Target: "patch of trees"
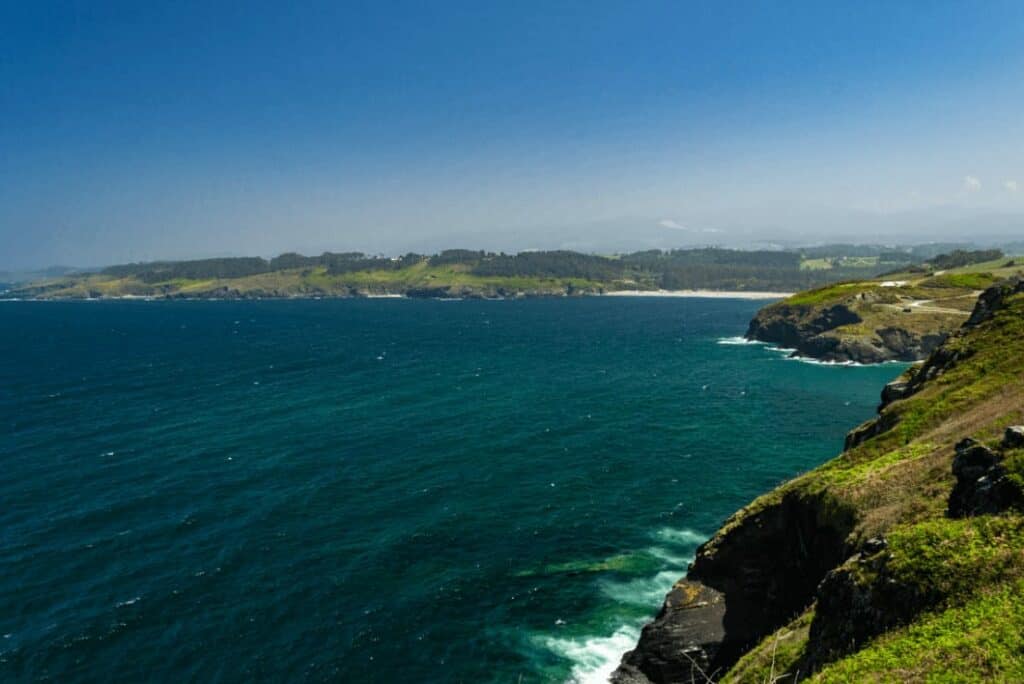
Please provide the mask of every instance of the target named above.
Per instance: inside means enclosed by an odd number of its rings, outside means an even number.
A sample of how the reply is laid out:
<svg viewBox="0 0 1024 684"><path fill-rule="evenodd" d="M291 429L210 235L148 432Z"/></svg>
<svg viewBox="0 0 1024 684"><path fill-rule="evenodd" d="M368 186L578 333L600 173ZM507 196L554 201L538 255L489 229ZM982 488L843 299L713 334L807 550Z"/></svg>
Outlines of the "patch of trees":
<svg viewBox="0 0 1024 684"><path fill-rule="evenodd" d="M269 261L256 257L238 257L236 258L222 258L169 262L155 262L112 266L102 270L104 274L120 277L133 276L147 283L153 283L176 279L223 279L244 277L272 271Z"/></svg>
<svg viewBox="0 0 1024 684"><path fill-rule="evenodd" d="M112 266L103 269L102 273L116 277L134 277L146 283L154 283L177 279L205 280L238 278L283 270L326 267L328 273L335 275L356 271L371 270L396 270L418 263L424 259L423 255L409 254L395 259L368 255L358 252L334 253L326 252L318 256L306 256L295 253L285 253L268 261L259 257L237 257L165 262L136 263Z"/></svg>
<svg viewBox="0 0 1024 684"><path fill-rule="evenodd" d="M844 264L841 259L830 269L800 271L802 254L795 251L746 251L716 248L652 250L611 257L562 250L525 252L514 255L462 249L446 250L429 257L413 253L396 258L368 255L361 252L324 253L318 256L306 256L292 252L267 260L257 257L204 259L187 261L128 264L108 267L102 273L117 277L133 276L148 284L177 279L205 280L237 278L284 270L325 268L328 274L335 276L361 271L395 271L426 262L433 266L461 264L472 274L488 277L504 277L582 279L602 283L629 281L640 287L658 287L666 289L757 289L790 290L803 289L843 279L876 275L877 268ZM970 253L981 259L995 258L987 251ZM894 259L898 254L905 263L907 253L891 252Z"/></svg>
<svg viewBox="0 0 1024 684"><path fill-rule="evenodd" d="M977 250L969 251L961 249L957 249L947 254L940 254L931 259L930 262L933 268L943 270L966 266L973 264L1001 259L1005 256L1002 250L998 249Z"/></svg>
<svg viewBox="0 0 1024 684"><path fill-rule="evenodd" d="M478 251L463 249L448 249L430 257L429 261L430 265L435 266L458 264L474 264L489 255L482 250Z"/></svg>
<svg viewBox="0 0 1024 684"><path fill-rule="evenodd" d="M529 277L579 278L600 281L614 280L623 277L623 265L621 260L561 250L549 251L523 252L515 255L495 254L484 255L472 270L474 274L484 276Z"/></svg>

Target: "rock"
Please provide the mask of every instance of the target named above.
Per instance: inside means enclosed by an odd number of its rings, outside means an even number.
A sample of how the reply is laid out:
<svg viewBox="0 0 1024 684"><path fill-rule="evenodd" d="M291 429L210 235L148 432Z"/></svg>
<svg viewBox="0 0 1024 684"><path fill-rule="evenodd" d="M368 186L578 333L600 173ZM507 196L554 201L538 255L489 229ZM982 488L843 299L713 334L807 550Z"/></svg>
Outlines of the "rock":
<svg viewBox="0 0 1024 684"><path fill-rule="evenodd" d="M626 655L612 681L621 684L647 683L640 676L655 684L708 681L699 670L714 678L728 670L745 651L805 609L814 599L815 588L827 572L850 554L845 541L855 522L851 511L813 496L789 495L761 511L741 516L733 526L726 522L728 530L701 546L685 580L677 584L657 619L645 628L635 650Z"/></svg>
<svg viewBox="0 0 1024 684"><path fill-rule="evenodd" d="M886 539L883 537L874 537L867 540L863 545L863 553L868 556L876 554L887 548L888 544Z"/></svg>
<svg viewBox="0 0 1024 684"><path fill-rule="evenodd" d="M885 432L891 429L896 425L898 418L892 413L881 413L876 419L869 420L847 433L844 443L844 451L848 451L858 446L864 442Z"/></svg>
<svg viewBox="0 0 1024 684"><path fill-rule="evenodd" d="M724 620L726 607L723 593L697 582L680 580L672 588L655 620L644 628L636 649L624 655L622 663L610 680L615 684L635 684L706 681L719 646L725 637Z"/></svg>
<svg viewBox="0 0 1024 684"><path fill-rule="evenodd" d="M1020 448L1024 447L1024 425L1019 425L1017 426L1011 426L1006 429L1001 447L1008 449Z"/></svg>
<svg viewBox="0 0 1024 684"><path fill-rule="evenodd" d="M955 445L956 456L953 461L952 468L953 474L959 478L968 479L975 479L980 477L1000 460L999 455L972 438L965 438Z"/></svg>
<svg viewBox="0 0 1024 684"><path fill-rule="evenodd" d="M1005 305L1007 299L1014 294L1024 292L1024 279L1017 277L994 285L985 290L980 296L968 320L963 326L967 328L974 327L989 319Z"/></svg>
<svg viewBox="0 0 1024 684"><path fill-rule="evenodd" d="M948 515L955 518L998 513L1024 502L1024 494L1016 484L1008 478L1006 470L1002 464L1002 456L972 438L966 438L955 446L956 455L953 460L952 470L957 479L948 501Z"/></svg>
<svg viewBox="0 0 1024 684"><path fill-rule="evenodd" d="M905 623L934 603L934 598L921 595L917 589L897 581L888 570L889 556L883 554L871 563L874 569L871 573L859 573L849 562L830 571L818 586L815 617L812 623L801 669L810 672L853 651L888 629Z"/></svg>
<svg viewBox="0 0 1024 684"><path fill-rule="evenodd" d="M910 384L908 380L900 379L889 383L884 386L882 393L882 401L883 405L887 405L893 402L906 397L909 393Z"/></svg>

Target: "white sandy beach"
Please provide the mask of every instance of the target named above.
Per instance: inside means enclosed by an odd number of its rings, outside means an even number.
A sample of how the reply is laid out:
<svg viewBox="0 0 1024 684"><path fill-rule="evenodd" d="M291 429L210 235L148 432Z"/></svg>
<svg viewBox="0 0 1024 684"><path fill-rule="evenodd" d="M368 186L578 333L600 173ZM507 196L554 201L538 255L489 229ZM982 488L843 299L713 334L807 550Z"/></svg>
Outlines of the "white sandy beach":
<svg viewBox="0 0 1024 684"><path fill-rule="evenodd" d="M678 297L748 299L753 300L782 299L790 296L794 293L780 292L754 291L729 291L707 290L670 290L636 291L623 290L604 293L604 296L649 297Z"/></svg>

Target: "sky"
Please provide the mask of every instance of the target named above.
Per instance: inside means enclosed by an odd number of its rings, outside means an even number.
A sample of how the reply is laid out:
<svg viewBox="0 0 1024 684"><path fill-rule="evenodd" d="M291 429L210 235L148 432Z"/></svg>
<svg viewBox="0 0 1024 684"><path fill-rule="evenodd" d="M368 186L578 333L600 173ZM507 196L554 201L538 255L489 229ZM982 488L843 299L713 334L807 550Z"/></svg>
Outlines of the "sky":
<svg viewBox="0 0 1024 684"><path fill-rule="evenodd" d="M392 254L457 247L515 250L562 247L593 251L709 244L736 246L839 240L912 240L1024 237L1024 3L1016 2L535 2L17 2L0 0L0 270L59 264L86 266L154 259L357 250Z"/></svg>

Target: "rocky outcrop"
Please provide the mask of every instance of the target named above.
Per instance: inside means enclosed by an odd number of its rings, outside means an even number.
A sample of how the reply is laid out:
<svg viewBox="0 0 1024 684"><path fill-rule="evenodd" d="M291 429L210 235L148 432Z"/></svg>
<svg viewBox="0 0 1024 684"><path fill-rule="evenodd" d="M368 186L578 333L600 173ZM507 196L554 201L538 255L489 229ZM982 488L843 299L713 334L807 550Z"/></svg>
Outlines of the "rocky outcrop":
<svg viewBox="0 0 1024 684"><path fill-rule="evenodd" d="M1009 449L1024 448L1024 425L1020 425L1016 426L1011 426L1006 429L1002 445L1005 448Z"/></svg>
<svg viewBox="0 0 1024 684"><path fill-rule="evenodd" d="M957 481L948 501L948 515L955 518L998 513L1019 505L1024 501L1024 492L1009 476L1003 462L1004 457L1001 452L988 447L972 438L967 438L956 444L956 455L952 464L952 470ZM1017 443L1018 431L1023 429L1010 427L1002 444L1003 448Z"/></svg>
<svg viewBox="0 0 1024 684"><path fill-rule="evenodd" d="M864 283L862 292L853 289L836 301L812 303L796 298L767 306L758 312L748 325L747 339L771 343L783 348L795 350L793 354L833 362L878 363L888 361L919 361L941 346L948 335L965 317L947 309L931 313L932 318L923 318L911 307L901 308L896 299L878 293L871 283ZM929 321L922 327L921 321Z"/></svg>
<svg viewBox="0 0 1024 684"><path fill-rule="evenodd" d="M888 361L914 361L922 359L941 345L945 338L945 332L921 334L892 326L881 327L868 335L840 335L834 333L838 328L863 322L861 316L849 306L840 304L824 308L801 306L790 306L783 303L767 307L758 313L750 323L746 335L748 339L772 343L784 348L795 350L796 354L830 362L878 363Z"/></svg>
<svg viewBox="0 0 1024 684"><path fill-rule="evenodd" d="M828 571L849 555L845 542L854 522L852 512L821 498L794 495L783 496L780 501L757 512L738 515L735 526L700 547L685 581L677 584L663 606L657 618L643 630L637 648L624 656L622 665L611 680L619 684L631 684L703 681L727 670L745 650L804 610L813 601L815 588Z"/></svg>
<svg viewBox="0 0 1024 684"><path fill-rule="evenodd" d="M821 666L857 649L874 637L894 627L908 622L922 611L935 603L938 597L924 596L916 586L901 581L890 570L891 554L886 540L881 537L868 540L857 554L827 574L816 590L815 618L812 622L807 645L801 665L801 671L813 672Z"/></svg>
<svg viewBox="0 0 1024 684"><path fill-rule="evenodd" d="M724 617L726 608L723 593L697 582L684 579L677 582L669 593L658 616L643 629L638 647L625 655L613 680L619 684L646 684L650 682L703 681L712 673L720 645L725 637Z"/></svg>
<svg viewBox="0 0 1024 684"><path fill-rule="evenodd" d="M745 336L749 339L772 343L788 349L793 349L816 358L827 358L836 351L837 340L821 337L821 334L841 326L860 322L860 317L845 305L837 305L824 308L811 308L780 303L763 308L751 321Z"/></svg>

